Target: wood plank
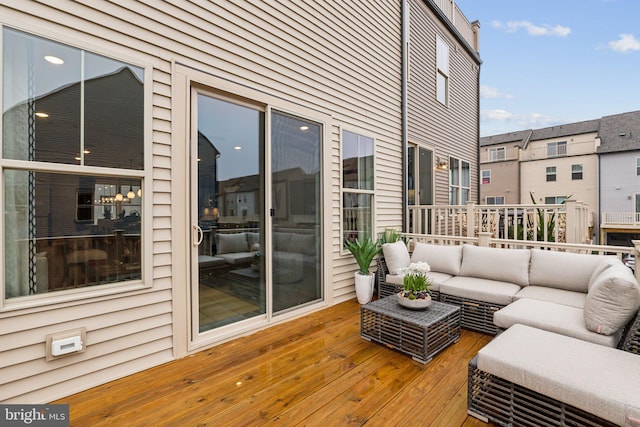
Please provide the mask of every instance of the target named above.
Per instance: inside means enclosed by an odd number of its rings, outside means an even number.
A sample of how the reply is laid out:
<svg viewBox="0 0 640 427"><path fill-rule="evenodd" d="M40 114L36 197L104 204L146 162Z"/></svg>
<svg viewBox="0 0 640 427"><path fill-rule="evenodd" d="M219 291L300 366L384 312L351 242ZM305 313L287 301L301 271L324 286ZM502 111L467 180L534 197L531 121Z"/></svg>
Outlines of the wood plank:
<svg viewBox="0 0 640 427"><path fill-rule="evenodd" d="M468 417L466 411L467 362L491 337L463 329L460 342L450 346L425 365L415 362L407 355L360 338L360 307L354 299L345 302L309 315L130 376L55 402L71 404L71 426L134 425L172 426L177 425L364 425L402 425L479 426L478 421Z"/></svg>

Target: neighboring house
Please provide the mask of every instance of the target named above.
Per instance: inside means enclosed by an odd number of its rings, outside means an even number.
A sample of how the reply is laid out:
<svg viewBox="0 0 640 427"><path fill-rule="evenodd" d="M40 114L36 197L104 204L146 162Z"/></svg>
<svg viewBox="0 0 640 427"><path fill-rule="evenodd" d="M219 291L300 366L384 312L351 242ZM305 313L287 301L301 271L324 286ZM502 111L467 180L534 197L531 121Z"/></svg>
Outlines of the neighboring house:
<svg viewBox="0 0 640 427"><path fill-rule="evenodd" d="M519 155L522 148L528 142L533 130L525 130L480 138L480 203L489 205L494 204L517 204L521 203L519 166Z"/></svg>
<svg viewBox="0 0 640 427"><path fill-rule="evenodd" d="M632 246L631 240L640 240L640 111L607 116L601 119L599 135L602 143L598 149L600 165L600 243L609 245Z"/></svg>
<svg viewBox="0 0 640 427"><path fill-rule="evenodd" d="M448 20L443 20L441 10L422 0L408 1L410 12L408 95L408 151L407 155L408 205L463 205L468 201L478 201L478 156L477 143L479 139L479 75L481 62L477 51L479 23L470 23L453 2L443 2L455 16L456 27Z"/></svg>
<svg viewBox="0 0 640 427"><path fill-rule="evenodd" d="M359 2L219 2L146 5L140 2L69 3L69 9L26 0L15 7L0 4L2 40L2 157L0 161L2 261L0 320L0 403L46 402L181 357L223 341L353 298L355 261L343 248L343 238L370 235L387 227L401 228L413 188L431 192L431 203L477 199L478 83L477 25L470 24L453 3L428 0ZM435 166L448 167L449 173L434 170Z"/></svg>

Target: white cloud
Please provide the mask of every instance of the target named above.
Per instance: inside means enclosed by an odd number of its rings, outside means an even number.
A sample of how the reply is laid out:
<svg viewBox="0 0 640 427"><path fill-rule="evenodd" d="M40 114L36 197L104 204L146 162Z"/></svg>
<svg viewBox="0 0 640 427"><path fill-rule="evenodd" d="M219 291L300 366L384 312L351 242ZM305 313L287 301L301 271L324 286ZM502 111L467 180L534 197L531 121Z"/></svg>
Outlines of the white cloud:
<svg viewBox="0 0 640 427"><path fill-rule="evenodd" d="M536 25L526 20L524 21L510 21L506 23L499 21L494 21L490 24L495 28L504 29L508 32L513 33L521 29L525 29L530 36L550 36L567 37L571 32L571 28L559 25L553 26L545 24L541 25Z"/></svg>
<svg viewBox="0 0 640 427"><path fill-rule="evenodd" d="M493 99L504 98L509 99L513 96L509 94L504 94L497 89L486 85L480 85L480 94L481 98L489 99Z"/></svg>
<svg viewBox="0 0 640 427"><path fill-rule="evenodd" d="M499 122L509 126L511 128L519 130L542 128L559 124L565 123L566 121L560 118L545 115L537 113L516 114L500 109L496 109L492 110L481 110L480 115L481 122L486 123L492 122L494 123Z"/></svg>
<svg viewBox="0 0 640 427"><path fill-rule="evenodd" d="M608 43L608 47L613 50L619 52L626 53L630 51L636 51L640 50L640 40L636 39L632 34L620 34L618 40L612 41Z"/></svg>

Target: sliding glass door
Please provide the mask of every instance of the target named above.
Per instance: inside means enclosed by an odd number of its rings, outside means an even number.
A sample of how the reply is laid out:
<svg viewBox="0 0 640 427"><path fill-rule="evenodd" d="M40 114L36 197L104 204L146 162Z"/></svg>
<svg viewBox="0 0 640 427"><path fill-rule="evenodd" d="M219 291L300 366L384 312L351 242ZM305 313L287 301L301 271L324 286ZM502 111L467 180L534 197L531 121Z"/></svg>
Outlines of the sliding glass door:
<svg viewBox="0 0 640 427"><path fill-rule="evenodd" d="M193 330L197 333L223 328L228 329L239 323L253 319L268 321L275 315L322 299L321 272L321 125L295 116L269 110L265 107L193 89L192 161L191 221L193 225L192 254Z"/></svg>

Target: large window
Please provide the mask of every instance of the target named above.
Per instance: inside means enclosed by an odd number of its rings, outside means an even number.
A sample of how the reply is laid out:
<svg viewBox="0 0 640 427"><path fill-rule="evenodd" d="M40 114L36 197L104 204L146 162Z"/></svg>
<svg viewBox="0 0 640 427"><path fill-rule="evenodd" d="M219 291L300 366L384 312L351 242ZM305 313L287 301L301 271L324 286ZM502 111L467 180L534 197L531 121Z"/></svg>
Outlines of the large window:
<svg viewBox="0 0 640 427"><path fill-rule="evenodd" d="M552 157L567 156L567 141L561 141L559 142L552 142L547 144L547 157Z"/></svg>
<svg viewBox="0 0 640 427"><path fill-rule="evenodd" d="M546 181L548 182L552 182L556 181L556 176L557 178L556 171L556 167L554 166L550 167L546 167Z"/></svg>
<svg viewBox="0 0 640 427"><path fill-rule="evenodd" d="M372 211L374 195L374 139L345 130L342 134L342 210L343 238L349 240L361 239L372 236L373 222Z"/></svg>
<svg viewBox="0 0 640 427"><path fill-rule="evenodd" d="M437 60L436 66L437 70L436 81L436 90L437 100L444 105L448 105L449 91L449 48L445 41L438 36L436 36L436 52Z"/></svg>
<svg viewBox="0 0 640 427"><path fill-rule="evenodd" d="M449 197L449 203L452 205L459 205L466 204L469 199L470 187L470 163L451 157L449 163L450 174Z"/></svg>
<svg viewBox="0 0 640 427"><path fill-rule="evenodd" d="M119 281L142 279L141 239L144 156L144 72L142 68L80 49L11 29L5 28L3 32L2 99L3 114L1 180L4 193L4 296L11 298Z"/></svg>

